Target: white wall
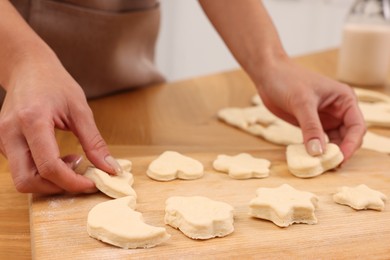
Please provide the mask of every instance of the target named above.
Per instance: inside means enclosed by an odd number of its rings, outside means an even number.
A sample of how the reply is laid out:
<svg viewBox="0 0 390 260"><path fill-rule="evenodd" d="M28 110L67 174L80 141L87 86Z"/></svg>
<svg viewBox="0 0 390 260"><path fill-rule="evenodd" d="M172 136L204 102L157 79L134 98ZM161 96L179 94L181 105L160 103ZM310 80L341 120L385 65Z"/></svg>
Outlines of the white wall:
<svg viewBox="0 0 390 260"><path fill-rule="evenodd" d="M162 16L160 36L158 41L156 62L158 67L170 81L178 80L237 68L238 65L204 14L196 0L161 0ZM276 26L284 46L289 55L294 56L329 48L336 47L340 44L341 36L341 28L350 6L354 0L263 0Z"/></svg>

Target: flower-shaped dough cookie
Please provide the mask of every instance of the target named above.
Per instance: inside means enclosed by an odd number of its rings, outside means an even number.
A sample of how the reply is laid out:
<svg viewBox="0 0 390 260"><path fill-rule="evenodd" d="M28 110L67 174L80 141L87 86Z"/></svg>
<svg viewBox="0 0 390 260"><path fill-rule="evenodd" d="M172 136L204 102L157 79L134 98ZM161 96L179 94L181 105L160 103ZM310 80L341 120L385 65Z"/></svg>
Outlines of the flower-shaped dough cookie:
<svg viewBox="0 0 390 260"><path fill-rule="evenodd" d="M165 228L151 226L143 222L142 214L134 210L135 205L135 201L133 197L130 196L112 200L111 200L98 204L89 211L87 222L87 232L92 237L107 243L113 245L127 249L130 248L146 248L153 247L169 239L170 235L167 233Z"/></svg>
<svg viewBox="0 0 390 260"><path fill-rule="evenodd" d="M269 177L269 168L271 164L269 160L259 158L255 158L246 153L242 153L235 156L222 155L218 155L217 159L213 161L213 166L215 170L228 173L231 178L238 179L260 178Z"/></svg>
<svg viewBox="0 0 390 260"><path fill-rule="evenodd" d="M382 193L378 191L371 189L367 186L363 184L353 187L347 187L345 186L341 187L337 193L332 196L335 202L340 204L347 205L357 210L372 209L380 211L384 210L385 204L387 197Z"/></svg>
<svg viewBox="0 0 390 260"><path fill-rule="evenodd" d="M308 154L303 144L289 145L287 148L286 153L288 168L291 173L298 177L303 178L315 177L325 172L338 166L343 160L343 155L339 148L336 144L328 143L326 147L325 153L319 156L312 156Z"/></svg>
<svg viewBox="0 0 390 260"><path fill-rule="evenodd" d="M177 178L182 179L197 179L203 176L204 172L204 168L202 164L198 161L192 158L183 155L177 152L171 151L167 151L162 154L150 164L147 171L147 175L151 178L155 180L162 181L168 181L173 180Z"/></svg>
<svg viewBox="0 0 390 260"><path fill-rule="evenodd" d="M317 205L318 199L313 193L298 190L286 184L284 184L276 188L258 188L256 192L256 197L250 203L250 208L249 215L258 218L269 220L278 226L282 227L286 227L294 223L316 224L317 220L314 212Z"/></svg>
<svg viewBox="0 0 390 260"><path fill-rule="evenodd" d="M97 188L108 196L114 198L118 198L126 196L132 196L136 199L136 194L132 187L133 181L134 181L133 176L130 172L131 168L131 161L122 159L117 159L118 163L122 166L123 171L121 175L111 175L97 168L93 167L89 167L83 175L88 178L94 182Z"/></svg>
<svg viewBox="0 0 390 260"><path fill-rule="evenodd" d="M212 200L208 198L199 196L187 197L175 196L167 199L165 213L165 223L173 227L178 229L187 236L193 239L207 239L226 236L234 231L233 222L233 207L226 203Z"/></svg>

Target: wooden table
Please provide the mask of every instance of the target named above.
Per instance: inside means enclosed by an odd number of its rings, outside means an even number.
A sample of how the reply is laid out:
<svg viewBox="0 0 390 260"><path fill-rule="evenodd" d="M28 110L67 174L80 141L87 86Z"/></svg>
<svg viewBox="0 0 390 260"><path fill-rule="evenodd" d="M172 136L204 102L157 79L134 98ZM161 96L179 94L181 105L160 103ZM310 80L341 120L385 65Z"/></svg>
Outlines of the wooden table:
<svg viewBox="0 0 390 260"><path fill-rule="evenodd" d="M110 146L124 145L141 146L193 146L212 147L217 145L222 146L243 146L254 149L260 145L268 145L264 141L240 132L217 121L215 113L220 108L230 106L246 106L250 97L255 93L254 87L244 72L238 70L189 80L149 87L104 98L90 101L90 105L94 113L97 124L104 138ZM10 175L7 171L7 162L1 157L0 166L0 259L31 259L28 196L15 191ZM335 77L337 54L336 50L331 50L296 58L295 60L304 66L330 77ZM57 138L63 154L71 153L80 148L78 142L71 134L64 132L57 132Z"/></svg>

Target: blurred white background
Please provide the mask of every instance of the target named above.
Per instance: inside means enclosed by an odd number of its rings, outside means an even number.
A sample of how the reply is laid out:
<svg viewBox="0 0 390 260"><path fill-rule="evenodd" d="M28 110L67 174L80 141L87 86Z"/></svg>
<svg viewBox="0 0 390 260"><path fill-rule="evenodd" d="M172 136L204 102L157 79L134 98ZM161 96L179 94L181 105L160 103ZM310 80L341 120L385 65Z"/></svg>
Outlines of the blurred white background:
<svg viewBox="0 0 390 260"><path fill-rule="evenodd" d="M238 68L238 65L210 23L196 0L161 0L162 15L161 28L157 49L156 63L162 73L166 76L168 81L174 81ZM341 31L343 23L351 5L354 0L263 0L276 26L284 46L289 55L295 56L340 46L341 38Z"/></svg>

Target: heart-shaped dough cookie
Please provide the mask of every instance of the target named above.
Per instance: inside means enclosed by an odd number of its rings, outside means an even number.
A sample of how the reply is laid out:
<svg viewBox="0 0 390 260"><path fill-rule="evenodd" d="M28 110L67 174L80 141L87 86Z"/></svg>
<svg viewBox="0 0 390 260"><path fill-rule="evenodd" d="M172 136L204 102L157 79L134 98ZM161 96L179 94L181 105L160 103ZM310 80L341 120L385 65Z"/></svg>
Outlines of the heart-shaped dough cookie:
<svg viewBox="0 0 390 260"><path fill-rule="evenodd" d="M143 222L142 214L134 210L135 204L135 199L131 196L120 198L101 203L92 208L88 214L87 227L87 231L90 236L106 243L126 249L132 248L148 248L153 247L169 239L170 237L165 228L151 226Z"/></svg>
<svg viewBox="0 0 390 260"><path fill-rule="evenodd" d="M213 161L213 166L215 170L228 173L231 178L238 179L260 178L269 177L269 168L271 164L268 160L260 158L255 158L249 154L245 153L242 153L235 156L222 155L218 155L217 159Z"/></svg>
<svg viewBox="0 0 390 260"><path fill-rule="evenodd" d="M167 151L162 154L150 164L147 171L147 175L151 178L155 180L162 181L168 181L173 180L177 178L190 180L191 179L197 179L203 176L204 172L204 168L202 164L198 161L192 158L183 155L177 152L171 151Z"/></svg>
<svg viewBox="0 0 390 260"><path fill-rule="evenodd" d="M334 168L338 166L343 160L343 155L339 148L336 144L328 143L326 147L325 153L319 156L312 156L308 154L303 144L289 145L286 152L287 162L289 171L296 176L302 178L306 178L318 176L326 171Z"/></svg>
<svg viewBox="0 0 390 260"><path fill-rule="evenodd" d="M199 196L187 197L175 196L177 197L171 197L166 201L165 218L165 223L173 227L178 229L187 236L193 239L207 239L226 236L234 231L233 222L234 222L233 215L233 207L226 203L212 200L208 198Z"/></svg>
<svg viewBox="0 0 390 260"><path fill-rule="evenodd" d="M132 196L136 199L136 194L132 187L133 181L133 175L129 171L131 168L131 162L128 160L121 159L117 162L122 166L123 171L121 175L111 175L101 170L94 167L89 167L84 174L84 176L92 180L100 191L104 193L108 196L114 198L118 198L126 196Z"/></svg>

